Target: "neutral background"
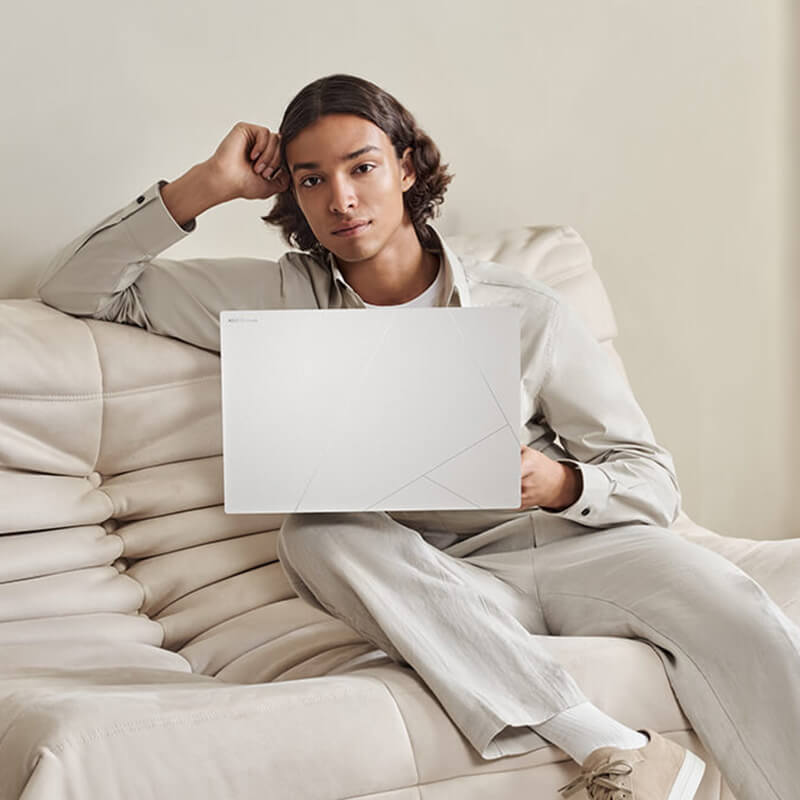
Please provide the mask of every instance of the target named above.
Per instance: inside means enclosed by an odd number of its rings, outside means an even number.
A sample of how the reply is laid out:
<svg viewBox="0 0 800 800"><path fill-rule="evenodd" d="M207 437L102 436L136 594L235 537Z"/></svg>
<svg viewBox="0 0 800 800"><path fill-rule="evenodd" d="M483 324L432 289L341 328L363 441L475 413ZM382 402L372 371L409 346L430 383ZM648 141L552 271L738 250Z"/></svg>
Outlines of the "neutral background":
<svg viewBox="0 0 800 800"><path fill-rule="evenodd" d="M78 0L65 4L15 4L0 33L3 134L0 297L27 297L57 249L160 178L171 180L210 154L235 121L242 119L277 128L284 108L302 86L323 75L342 71L368 78L397 96L436 141L455 176L437 222L444 234L535 224L569 224L584 236L611 297L621 332L617 341L635 392L659 439L674 455L687 513L699 523L725 534L764 539L800 535L793 499L800 473L798 342L797 140L798 12L793 0L569 0L375 3L189 2ZM258 219L272 203L239 200L205 213L193 234L168 251L170 256L280 255L288 246Z"/></svg>

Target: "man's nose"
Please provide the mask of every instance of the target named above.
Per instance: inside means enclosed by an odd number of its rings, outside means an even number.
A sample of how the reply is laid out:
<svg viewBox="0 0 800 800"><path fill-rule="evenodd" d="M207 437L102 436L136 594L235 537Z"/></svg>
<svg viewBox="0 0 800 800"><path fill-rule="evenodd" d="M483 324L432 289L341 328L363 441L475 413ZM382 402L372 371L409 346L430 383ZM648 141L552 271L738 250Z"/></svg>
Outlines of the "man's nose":
<svg viewBox="0 0 800 800"><path fill-rule="evenodd" d="M332 179L330 183L331 191L329 206L332 213L344 213L349 209L357 206L357 200L350 181L344 179L334 180Z"/></svg>

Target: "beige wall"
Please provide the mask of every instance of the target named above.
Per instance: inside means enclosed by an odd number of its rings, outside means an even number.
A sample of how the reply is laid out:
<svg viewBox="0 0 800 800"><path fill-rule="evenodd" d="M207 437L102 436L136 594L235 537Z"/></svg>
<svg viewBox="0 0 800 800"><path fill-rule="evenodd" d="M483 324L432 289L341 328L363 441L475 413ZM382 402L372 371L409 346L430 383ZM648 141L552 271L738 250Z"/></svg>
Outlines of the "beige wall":
<svg viewBox="0 0 800 800"><path fill-rule="evenodd" d="M277 127L284 105L305 83L331 72L350 72L369 78L399 96L434 138L456 174L438 223L445 233L544 223L568 223L584 235L612 299L621 331L617 343L636 393L659 439L674 454L687 511L695 520L722 533L760 538L800 535L791 504L798 477L798 398L795 260L796 160L790 157L790 133L797 130L790 64L797 65L796 6L791 0L730 0L518 2L446 2L268 4L246 0L209 4L140 1L114 6L99 0L78 0L70 4L17 5L0 49L3 89L2 297L27 297L56 248L160 178L173 179L208 154L238 118ZM195 234L169 251L170 256L279 255L286 246L257 219L271 203L237 201L203 214Z"/></svg>
<svg viewBox="0 0 800 800"><path fill-rule="evenodd" d="M786 255L784 261L786 292L783 300L786 315L785 334L788 349L786 366L790 382L786 407L787 415L786 421L788 457L785 482L786 491L785 510L790 521L785 526L787 530L794 530L794 536L800 535L800 524L792 514L795 487L800 486L800 420L798 416L800 404L800 314L797 307L800 302L800 207L800 149L797 144L800 140L800 3L789 1L783 26L785 39L783 72L787 76L786 97L786 122L783 126L786 158L783 202Z"/></svg>

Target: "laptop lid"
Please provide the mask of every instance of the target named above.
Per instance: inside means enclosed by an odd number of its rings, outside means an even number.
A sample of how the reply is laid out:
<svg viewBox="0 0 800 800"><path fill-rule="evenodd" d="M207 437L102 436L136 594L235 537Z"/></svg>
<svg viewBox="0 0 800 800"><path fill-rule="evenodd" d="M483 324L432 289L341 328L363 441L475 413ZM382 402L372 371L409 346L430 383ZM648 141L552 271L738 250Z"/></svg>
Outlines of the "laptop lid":
<svg viewBox="0 0 800 800"><path fill-rule="evenodd" d="M512 509L520 506L520 308L511 307L432 307L387 309L322 309L224 310L220 312L224 505L225 513L281 513L313 511Z"/></svg>

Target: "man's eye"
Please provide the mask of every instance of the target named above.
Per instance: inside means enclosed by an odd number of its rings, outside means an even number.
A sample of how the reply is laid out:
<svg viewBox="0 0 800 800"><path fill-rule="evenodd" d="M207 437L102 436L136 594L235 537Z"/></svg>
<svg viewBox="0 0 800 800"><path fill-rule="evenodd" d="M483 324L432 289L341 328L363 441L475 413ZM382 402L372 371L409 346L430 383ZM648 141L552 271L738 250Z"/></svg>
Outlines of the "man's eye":
<svg viewBox="0 0 800 800"><path fill-rule="evenodd" d="M300 181L300 185L306 188L312 188L318 184L314 184L311 186L307 185L305 181L312 180L319 180L318 176L308 176ZM364 163L356 167L354 171L359 170L363 167L370 167L370 173L375 166L376 165L368 163ZM367 172L363 172L360 174L368 174Z"/></svg>

